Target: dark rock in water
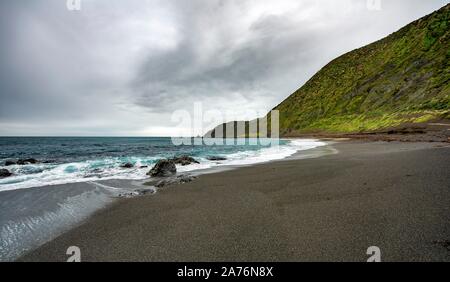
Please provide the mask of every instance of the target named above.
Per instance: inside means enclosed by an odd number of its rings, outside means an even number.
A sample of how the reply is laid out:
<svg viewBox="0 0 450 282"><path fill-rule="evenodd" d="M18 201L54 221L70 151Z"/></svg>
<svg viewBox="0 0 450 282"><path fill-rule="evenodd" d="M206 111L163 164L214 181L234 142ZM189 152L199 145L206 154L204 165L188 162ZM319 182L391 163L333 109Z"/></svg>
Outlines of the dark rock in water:
<svg viewBox="0 0 450 282"><path fill-rule="evenodd" d="M171 160L163 159L164 160L159 160L156 164L147 174L153 177L165 177L170 176L175 174L177 170L176 169L175 163Z"/></svg>
<svg viewBox="0 0 450 282"><path fill-rule="evenodd" d="M6 169L0 169L0 178L4 178L9 177L13 174Z"/></svg>
<svg viewBox="0 0 450 282"><path fill-rule="evenodd" d="M148 166L140 166L141 170L143 168L148 168Z"/></svg>
<svg viewBox="0 0 450 282"><path fill-rule="evenodd" d="M228 160L224 157L216 156L211 156L207 157L207 160L214 161L223 161Z"/></svg>
<svg viewBox="0 0 450 282"><path fill-rule="evenodd" d="M19 159L17 162L18 165L36 164L39 162L37 160L33 158L28 158L30 159Z"/></svg>
<svg viewBox="0 0 450 282"><path fill-rule="evenodd" d="M133 168L134 166L134 165L130 163L127 163L120 166L122 168Z"/></svg>
<svg viewBox="0 0 450 282"><path fill-rule="evenodd" d="M189 165L194 163L199 164L199 162L193 158L189 156L185 155L184 156L176 157L175 157L169 160L173 161L176 164L181 164L183 166Z"/></svg>
<svg viewBox="0 0 450 282"><path fill-rule="evenodd" d="M17 162L10 160L6 160L8 161L5 161L4 165L7 166L15 165L16 163Z"/></svg>

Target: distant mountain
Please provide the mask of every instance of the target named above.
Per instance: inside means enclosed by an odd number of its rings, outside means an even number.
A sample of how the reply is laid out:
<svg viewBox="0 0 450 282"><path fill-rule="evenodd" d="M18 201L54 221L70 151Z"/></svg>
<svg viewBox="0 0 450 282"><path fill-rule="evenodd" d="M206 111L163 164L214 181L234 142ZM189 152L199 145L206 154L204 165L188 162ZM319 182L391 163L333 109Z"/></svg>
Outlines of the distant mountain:
<svg viewBox="0 0 450 282"><path fill-rule="evenodd" d="M368 132L396 126L406 123L417 123L437 119L450 119L450 32L450 4L437 11L414 22L385 38L362 48L350 52L334 60L325 66L303 86L274 109L280 111L280 132L282 136L293 136L305 133L323 132L333 133Z"/></svg>

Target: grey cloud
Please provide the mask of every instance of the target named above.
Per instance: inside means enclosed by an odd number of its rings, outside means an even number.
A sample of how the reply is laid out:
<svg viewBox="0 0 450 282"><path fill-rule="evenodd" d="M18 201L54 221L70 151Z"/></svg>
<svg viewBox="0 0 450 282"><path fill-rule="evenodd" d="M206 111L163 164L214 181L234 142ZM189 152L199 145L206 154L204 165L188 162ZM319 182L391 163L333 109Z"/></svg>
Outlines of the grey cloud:
<svg viewBox="0 0 450 282"><path fill-rule="evenodd" d="M120 1L82 0L82 12L68 12L64 0L0 0L0 105L0 135L44 134L53 135L134 135L157 134L160 129L166 134L174 126L170 121L170 112L182 108L191 109L194 102L203 101L205 108L234 109L270 109L299 87L324 65L337 56L383 37L412 21L445 5L448 1L393 0L382 2L382 11L368 11L363 0L202 0L144 0Z"/></svg>
<svg viewBox="0 0 450 282"><path fill-rule="evenodd" d="M198 54L202 52L203 44L209 44L201 40L192 40L198 33L204 33L208 26L193 25L188 36L184 38L175 49L163 54L151 55L145 59L143 64L137 75L137 80L132 84L139 96L138 103L148 107L155 111L165 111L176 105L179 100L187 98L201 100L208 96L219 95L228 95L232 92L240 91L244 97L250 99L266 99L264 96L252 97L258 90L272 87L271 83L284 73L291 71L293 67L304 66L310 63L312 59L310 52L313 48L318 38L313 31L306 28L299 30L295 23L281 16L264 16L248 26L250 40L237 43L242 37L231 38L230 34L220 34L220 38L226 38L205 63L198 58ZM208 8L204 14L197 13L196 18L206 18L211 16ZM229 22L234 21L226 15L219 15L222 21ZM271 91L291 91L283 89L271 89ZM181 24L186 27L191 19ZM222 1L216 1L218 7L222 5ZM260 91L262 95L266 95L268 91Z"/></svg>

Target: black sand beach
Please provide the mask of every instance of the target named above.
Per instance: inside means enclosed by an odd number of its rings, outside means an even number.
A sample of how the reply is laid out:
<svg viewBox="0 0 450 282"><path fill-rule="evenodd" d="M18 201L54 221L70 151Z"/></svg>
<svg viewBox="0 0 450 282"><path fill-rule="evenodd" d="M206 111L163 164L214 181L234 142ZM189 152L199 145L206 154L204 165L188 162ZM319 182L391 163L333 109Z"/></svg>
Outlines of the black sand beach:
<svg viewBox="0 0 450 282"><path fill-rule="evenodd" d="M381 250L382 261L450 261L450 146L442 143L400 143L348 141L331 145L340 152L318 158L280 161L202 176L192 183L167 187L153 195L121 200L97 213L80 226L68 232L21 258L20 261L63 261L67 260L66 251L69 246L78 246L81 250L81 261L367 261L366 249L370 246L378 246Z"/></svg>

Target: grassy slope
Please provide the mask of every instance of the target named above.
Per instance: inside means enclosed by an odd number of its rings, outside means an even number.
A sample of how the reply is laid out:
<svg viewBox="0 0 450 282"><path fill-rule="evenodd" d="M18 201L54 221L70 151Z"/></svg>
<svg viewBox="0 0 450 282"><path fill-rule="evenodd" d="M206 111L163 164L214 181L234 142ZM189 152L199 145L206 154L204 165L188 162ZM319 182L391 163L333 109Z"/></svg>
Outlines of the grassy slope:
<svg viewBox="0 0 450 282"><path fill-rule="evenodd" d="M275 109L280 111L280 130L282 135L293 135L310 132L356 132L377 130L409 122L423 122L437 118L449 118L450 98L450 48L449 44L450 4L438 11L406 26L397 32L379 41L341 56L328 64L297 91Z"/></svg>

